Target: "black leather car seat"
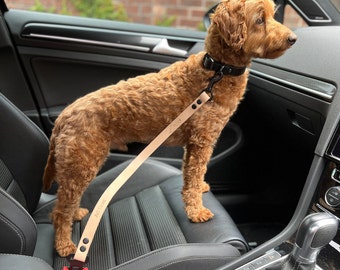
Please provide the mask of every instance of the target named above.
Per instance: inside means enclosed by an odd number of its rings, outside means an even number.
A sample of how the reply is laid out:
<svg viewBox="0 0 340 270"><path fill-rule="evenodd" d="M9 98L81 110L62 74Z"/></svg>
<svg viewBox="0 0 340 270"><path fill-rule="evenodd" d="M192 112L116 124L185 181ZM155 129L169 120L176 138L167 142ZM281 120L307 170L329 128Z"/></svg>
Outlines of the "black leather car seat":
<svg viewBox="0 0 340 270"><path fill-rule="evenodd" d="M230 217L211 192L204 194L204 203L215 213L215 217L209 222L197 224L189 222L184 212L181 196L182 176L180 170L160 162L148 159L141 167L113 198L102 219L89 252L89 270L127 269L213 269L229 262L247 251L247 244ZM0 94L0 244L0 269L21 269L21 268L38 270L59 269L68 264L67 260L58 256L54 249L54 231L49 215L55 201L55 196L41 193L43 171L48 153L48 140L41 130L13 105L10 101ZM91 184L82 198L82 206L92 209L102 193L115 177L127 166L126 162L98 176ZM86 217L84 221L74 223L73 239L77 244L86 223Z"/></svg>

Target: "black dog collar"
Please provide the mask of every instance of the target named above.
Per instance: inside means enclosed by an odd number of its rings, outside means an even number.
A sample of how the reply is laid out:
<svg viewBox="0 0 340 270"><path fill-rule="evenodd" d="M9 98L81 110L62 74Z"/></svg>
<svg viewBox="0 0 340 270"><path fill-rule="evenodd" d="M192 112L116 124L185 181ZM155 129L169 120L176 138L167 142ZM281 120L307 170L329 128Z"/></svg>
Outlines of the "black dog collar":
<svg viewBox="0 0 340 270"><path fill-rule="evenodd" d="M204 68L218 72L222 72L225 75L237 76L241 75L245 72L246 68L247 67L237 67L229 65L225 65L221 63L216 61L207 53L206 53L203 59L203 64Z"/></svg>

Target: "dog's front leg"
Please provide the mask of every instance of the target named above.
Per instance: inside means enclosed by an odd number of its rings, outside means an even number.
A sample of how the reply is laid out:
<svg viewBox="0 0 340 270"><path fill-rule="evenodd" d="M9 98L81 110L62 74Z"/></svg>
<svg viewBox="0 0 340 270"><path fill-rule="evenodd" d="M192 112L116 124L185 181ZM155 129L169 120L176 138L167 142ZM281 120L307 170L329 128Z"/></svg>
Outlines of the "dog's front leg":
<svg viewBox="0 0 340 270"><path fill-rule="evenodd" d="M208 209L203 206L202 197L202 193L207 191L210 189L208 184L204 181L204 177L207 169L207 164L211 156L214 148L210 145L206 145L202 146L195 144L187 144L185 150L183 166L184 187L183 185L182 195L185 206L185 210L188 217L191 221L196 222L203 222L207 221L213 217L213 213Z"/></svg>

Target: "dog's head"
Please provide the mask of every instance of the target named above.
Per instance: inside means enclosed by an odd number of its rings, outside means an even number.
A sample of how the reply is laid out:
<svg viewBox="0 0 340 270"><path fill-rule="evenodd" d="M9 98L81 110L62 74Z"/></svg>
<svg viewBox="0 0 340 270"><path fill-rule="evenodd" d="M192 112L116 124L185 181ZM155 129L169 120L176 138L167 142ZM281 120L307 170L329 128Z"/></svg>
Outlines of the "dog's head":
<svg viewBox="0 0 340 270"><path fill-rule="evenodd" d="M281 55L291 46L295 43L297 37L289 28L274 20L275 6L272 0L223 0L217 7L214 13L211 17L212 27L213 31L217 29L218 33L225 44L224 45L234 52L246 55L250 58L254 57L267 58L275 58Z"/></svg>

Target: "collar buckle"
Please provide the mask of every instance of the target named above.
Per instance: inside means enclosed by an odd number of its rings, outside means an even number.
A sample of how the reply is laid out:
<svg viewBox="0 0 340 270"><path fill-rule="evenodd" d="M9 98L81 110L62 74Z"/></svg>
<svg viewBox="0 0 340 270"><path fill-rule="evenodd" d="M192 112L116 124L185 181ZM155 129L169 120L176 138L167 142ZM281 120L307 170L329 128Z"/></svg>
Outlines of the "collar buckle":
<svg viewBox="0 0 340 270"><path fill-rule="evenodd" d="M213 70L214 70L214 66L215 62L213 58L212 58L207 54L206 53L203 59L203 65L206 69Z"/></svg>
<svg viewBox="0 0 340 270"><path fill-rule="evenodd" d="M225 75L230 74L231 75L233 71L233 69L229 66L222 66L220 71Z"/></svg>

